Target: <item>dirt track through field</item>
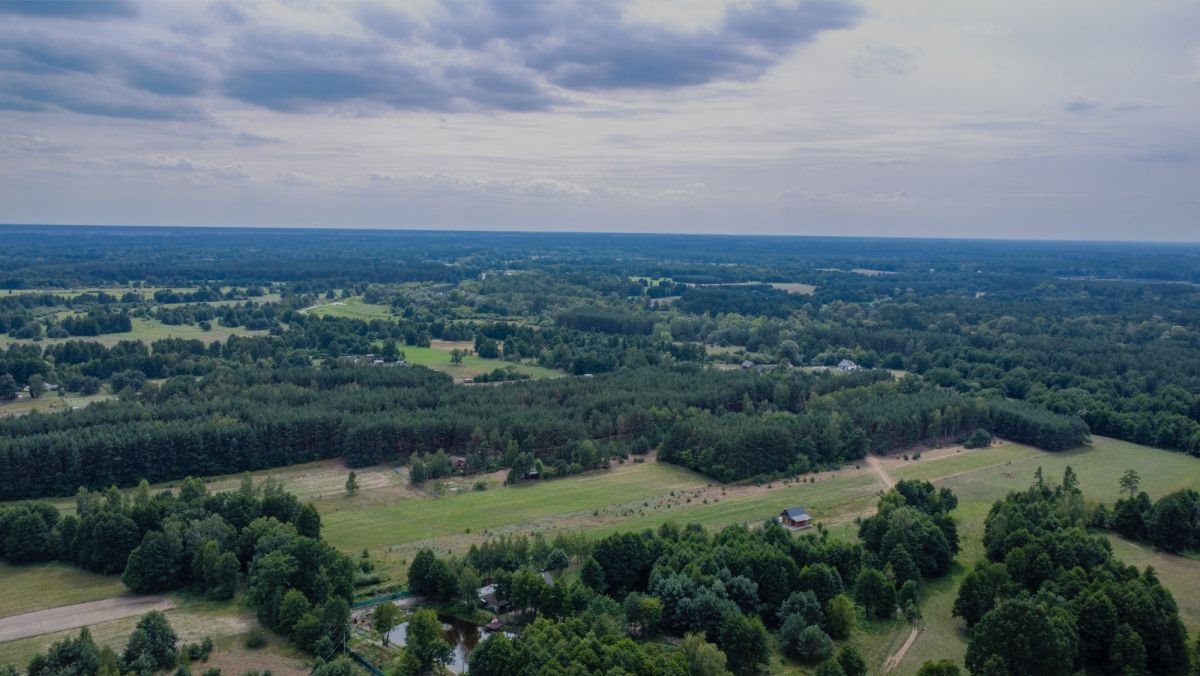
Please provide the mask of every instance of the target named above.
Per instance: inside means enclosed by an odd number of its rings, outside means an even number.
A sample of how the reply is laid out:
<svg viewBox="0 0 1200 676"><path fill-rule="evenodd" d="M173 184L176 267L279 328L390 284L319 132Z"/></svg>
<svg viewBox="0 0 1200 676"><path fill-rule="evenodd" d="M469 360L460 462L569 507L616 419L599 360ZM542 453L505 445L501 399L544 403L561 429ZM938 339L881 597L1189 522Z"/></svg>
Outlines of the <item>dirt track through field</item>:
<svg viewBox="0 0 1200 676"><path fill-rule="evenodd" d="M919 629L914 625L907 639L903 645L892 655L888 659L883 668L883 673L889 673L897 667L903 659L919 634Z"/></svg>
<svg viewBox="0 0 1200 676"><path fill-rule="evenodd" d="M142 614L155 610L167 610L175 606L174 600L161 596L123 596L85 603L65 606L0 618L0 643L66 630Z"/></svg>
<svg viewBox="0 0 1200 676"><path fill-rule="evenodd" d="M884 490L888 490L894 486L895 482L887 473L878 457L868 452L866 457L867 463L879 477L881 482L884 486Z"/></svg>

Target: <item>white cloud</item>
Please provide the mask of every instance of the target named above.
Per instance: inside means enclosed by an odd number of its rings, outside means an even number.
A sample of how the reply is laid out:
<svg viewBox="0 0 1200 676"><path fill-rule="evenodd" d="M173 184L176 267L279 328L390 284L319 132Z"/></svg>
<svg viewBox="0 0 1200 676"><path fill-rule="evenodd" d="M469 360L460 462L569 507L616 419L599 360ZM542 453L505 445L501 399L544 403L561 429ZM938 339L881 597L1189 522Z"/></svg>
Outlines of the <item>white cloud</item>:
<svg viewBox="0 0 1200 676"><path fill-rule="evenodd" d="M118 158L112 161L113 166L126 169L143 169L158 173L176 173L232 181L242 181L250 178L250 174L241 163L220 164L205 160L194 160L187 157L164 155L146 155L130 157Z"/></svg>

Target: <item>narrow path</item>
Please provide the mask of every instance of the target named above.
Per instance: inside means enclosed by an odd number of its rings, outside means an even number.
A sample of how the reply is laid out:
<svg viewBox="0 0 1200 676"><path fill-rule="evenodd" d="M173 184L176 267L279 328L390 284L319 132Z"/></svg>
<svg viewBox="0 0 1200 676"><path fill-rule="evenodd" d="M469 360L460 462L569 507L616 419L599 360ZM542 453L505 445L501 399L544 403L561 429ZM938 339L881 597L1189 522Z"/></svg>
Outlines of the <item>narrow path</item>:
<svg viewBox="0 0 1200 676"><path fill-rule="evenodd" d="M866 457L867 463L877 475L883 485L885 491L893 487L896 482L887 473L878 457L868 452Z"/></svg>
<svg viewBox="0 0 1200 676"><path fill-rule="evenodd" d="M122 596L90 602L53 608L0 618L0 643L91 625L122 618L141 615L154 610L167 610L176 606L173 600L163 596Z"/></svg>
<svg viewBox="0 0 1200 676"><path fill-rule="evenodd" d="M904 657L915 641L919 633L919 629L914 625L905 643L893 654L888 659L885 663L883 669L883 673L889 673L899 666Z"/></svg>

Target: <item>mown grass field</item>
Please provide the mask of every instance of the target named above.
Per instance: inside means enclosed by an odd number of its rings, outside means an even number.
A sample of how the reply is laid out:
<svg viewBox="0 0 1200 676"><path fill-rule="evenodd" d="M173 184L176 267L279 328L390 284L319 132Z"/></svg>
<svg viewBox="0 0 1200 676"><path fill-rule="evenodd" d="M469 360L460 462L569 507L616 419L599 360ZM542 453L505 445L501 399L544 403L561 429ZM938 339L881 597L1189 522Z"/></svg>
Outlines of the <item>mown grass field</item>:
<svg viewBox="0 0 1200 676"><path fill-rule="evenodd" d="M409 364L425 366L432 369L444 372L459 380L476 377L484 373L489 373L498 368L504 368L511 365L518 371L536 379L561 376L563 372L531 364L508 362L500 359L484 358L474 353L474 344L469 341L433 341L430 347L404 346L400 348ZM451 360L451 351L455 349L468 350L472 352L464 357L461 364L456 365Z"/></svg>
<svg viewBox="0 0 1200 676"><path fill-rule="evenodd" d="M815 285L804 283L794 283L774 282L769 285L792 294L807 295L813 295L817 289Z"/></svg>
<svg viewBox="0 0 1200 676"><path fill-rule="evenodd" d="M16 566L0 562L0 580L4 591L0 595L0 618L43 609L93 601L123 594L127 590L118 576L107 576L87 572L73 566L57 563L43 564L28 566Z"/></svg>
<svg viewBox="0 0 1200 676"><path fill-rule="evenodd" d="M388 319L393 316L390 308L384 305L368 303L360 297L352 297L345 299L324 303L308 308L305 312L322 317L328 316L344 318L368 320L377 319Z"/></svg>
<svg viewBox="0 0 1200 676"><path fill-rule="evenodd" d="M134 317L132 321L132 328L131 332L106 334L57 339L43 338L40 342L29 339L14 339L6 334L0 335L0 347L5 347L10 344L55 344L73 340L78 340L98 342L110 347L123 340L140 340L148 344L156 340L167 338L197 339L207 343L216 342L224 342L232 335L246 336L267 335L268 331L258 330L250 330L238 327L225 327L214 324L212 328L206 331L194 325L167 325L153 319Z"/></svg>
<svg viewBox="0 0 1200 676"><path fill-rule="evenodd" d="M362 491L354 499L338 498L318 501L327 540L349 553L415 542L428 543L462 534L480 534L515 524L532 525L551 517L560 517L579 512L591 512L631 501L704 486L707 479L686 469L659 463L628 463L613 470L553 481L533 482L513 487L497 487L484 491L466 491L437 498L423 496L404 498L385 504L370 501L370 491Z"/></svg>

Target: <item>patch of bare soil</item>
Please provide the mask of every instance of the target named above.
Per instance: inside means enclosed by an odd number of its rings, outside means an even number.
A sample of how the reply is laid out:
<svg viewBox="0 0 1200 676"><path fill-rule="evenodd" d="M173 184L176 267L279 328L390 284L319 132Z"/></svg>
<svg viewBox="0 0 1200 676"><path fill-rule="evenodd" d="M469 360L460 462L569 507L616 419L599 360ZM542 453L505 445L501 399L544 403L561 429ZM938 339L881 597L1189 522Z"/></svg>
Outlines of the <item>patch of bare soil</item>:
<svg viewBox="0 0 1200 676"><path fill-rule="evenodd" d="M31 612L0 619L0 643L96 624L127 617L141 615L154 610L166 610L175 607L174 601L164 596L124 596Z"/></svg>

